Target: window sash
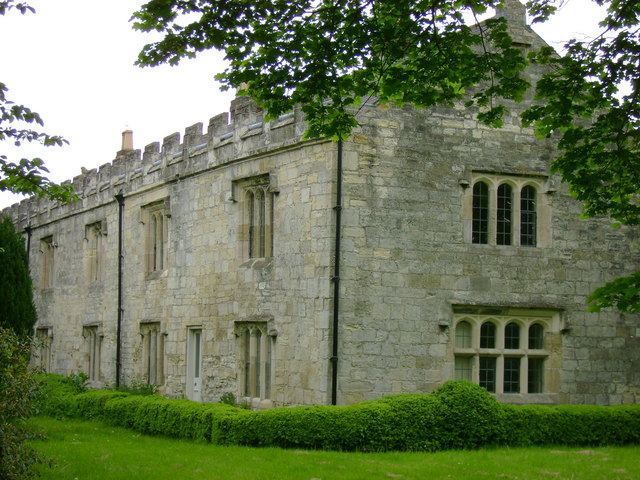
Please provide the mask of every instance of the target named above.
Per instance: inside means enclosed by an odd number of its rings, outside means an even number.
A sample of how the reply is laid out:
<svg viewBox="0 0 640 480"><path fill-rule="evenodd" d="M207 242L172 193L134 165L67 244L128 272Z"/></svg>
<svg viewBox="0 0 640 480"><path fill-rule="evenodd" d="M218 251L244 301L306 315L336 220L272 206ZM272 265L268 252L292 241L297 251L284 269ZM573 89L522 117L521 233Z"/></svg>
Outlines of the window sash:
<svg viewBox="0 0 640 480"><path fill-rule="evenodd" d="M526 186L521 190L520 211L520 246L526 246L535 247L537 243L537 236L536 232L537 224L536 199L536 190L531 186Z"/></svg>
<svg viewBox="0 0 640 480"><path fill-rule="evenodd" d="M472 232L472 243L477 244L488 244L489 224L489 193L487 184L483 182L478 182L473 187L473 209Z"/></svg>
<svg viewBox="0 0 640 480"><path fill-rule="evenodd" d="M521 358L517 357L504 357L503 380L503 393L520 393L520 368Z"/></svg>
<svg viewBox="0 0 640 480"><path fill-rule="evenodd" d="M479 356L479 385L487 389L491 393L495 393L496 389L496 385L497 361L496 357Z"/></svg>
<svg viewBox="0 0 640 480"><path fill-rule="evenodd" d="M532 315L528 316L511 315L461 314L455 316L453 343L453 378L470 380L487 388L491 393L502 394L522 393L527 394L540 394L545 392L545 366L552 353L545 350L544 338L548 328L552 328L553 317Z"/></svg>
<svg viewBox="0 0 640 480"><path fill-rule="evenodd" d="M497 196L497 209L496 232L496 243L499 245L511 245L512 231L512 189L510 185L506 184L503 184L498 187Z"/></svg>

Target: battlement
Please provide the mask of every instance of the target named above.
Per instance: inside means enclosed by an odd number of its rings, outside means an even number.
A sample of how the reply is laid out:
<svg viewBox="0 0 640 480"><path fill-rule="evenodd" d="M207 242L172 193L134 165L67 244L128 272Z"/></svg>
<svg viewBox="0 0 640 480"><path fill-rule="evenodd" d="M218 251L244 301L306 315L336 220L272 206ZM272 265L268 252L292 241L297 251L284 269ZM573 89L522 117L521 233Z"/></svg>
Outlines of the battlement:
<svg viewBox="0 0 640 480"><path fill-rule="evenodd" d="M186 128L183 137L177 132L165 137L162 141L148 144L143 151L131 148L131 132L126 132L129 137L123 139L123 149L117 152L114 160L91 170L82 169L82 173L64 184L72 184L79 200L69 204L44 198L32 197L3 210L1 214L11 216L18 228L25 228L28 224L40 225L69 214L112 202L116 193L131 194L154 185L169 182L245 158L288 146L300 142L307 127L302 113L299 108L274 120L265 122L263 112L255 102L247 97L237 97L231 103L229 111L216 115L209 120L206 132L203 131L203 122L197 123Z"/></svg>

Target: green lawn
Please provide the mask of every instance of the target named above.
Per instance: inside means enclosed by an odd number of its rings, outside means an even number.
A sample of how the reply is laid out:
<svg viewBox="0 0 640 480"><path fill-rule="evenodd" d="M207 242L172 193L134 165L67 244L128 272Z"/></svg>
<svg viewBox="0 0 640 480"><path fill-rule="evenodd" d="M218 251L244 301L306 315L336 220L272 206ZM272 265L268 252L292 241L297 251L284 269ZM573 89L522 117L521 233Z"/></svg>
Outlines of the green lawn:
<svg viewBox="0 0 640 480"><path fill-rule="evenodd" d="M53 459L54 467L41 466L42 479L97 480L159 479L178 480L349 480L404 479L423 480L480 479L617 480L640 479L640 446L613 448L544 448L490 449L475 451L455 451L432 453L355 453L226 447L142 435L122 428L106 426L102 423L73 420L62 421L40 417L29 420L34 429L45 434L48 438L31 442L34 447Z"/></svg>

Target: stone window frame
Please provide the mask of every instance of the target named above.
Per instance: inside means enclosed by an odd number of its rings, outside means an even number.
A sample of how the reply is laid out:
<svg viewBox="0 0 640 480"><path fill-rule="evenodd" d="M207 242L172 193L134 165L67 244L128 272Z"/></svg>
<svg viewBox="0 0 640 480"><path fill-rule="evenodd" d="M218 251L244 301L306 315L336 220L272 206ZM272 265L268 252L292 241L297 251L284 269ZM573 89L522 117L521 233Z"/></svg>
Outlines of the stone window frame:
<svg viewBox="0 0 640 480"><path fill-rule="evenodd" d="M468 380L485 387L488 391L504 401L510 401L515 397L521 397L526 401L538 396L558 393L559 381L557 374L561 360L561 349L556 347L560 341L562 317L559 311L543 309L526 309L471 307L461 307L455 312L452 326L453 378ZM508 325L518 325L520 334L518 348L510 348L505 332ZM542 335L542 346L539 338L535 338L536 343L530 343L529 335L534 324L542 327L541 333L538 327L534 327L534 334L538 336ZM495 326L493 335L487 333L486 325Z"/></svg>
<svg viewBox="0 0 640 480"><path fill-rule="evenodd" d="M140 332L142 350L141 359L142 376L147 384L152 385L161 386L165 384L166 379L165 375L166 369L166 358L165 351L167 332L163 331L161 321L146 321L139 324Z"/></svg>
<svg viewBox="0 0 640 480"><path fill-rule="evenodd" d="M273 396L273 381L275 377L275 371L274 356L276 344L277 332L273 327L273 319L237 320L234 325L235 335L237 339L238 363L238 386L239 396L251 405L255 406L266 401L271 401Z"/></svg>
<svg viewBox="0 0 640 480"><path fill-rule="evenodd" d="M86 269L88 282L91 284L96 284L102 281L104 261L104 243L103 239L107 234L107 227L106 220L101 220L85 225L85 242L87 265Z"/></svg>
<svg viewBox="0 0 640 480"><path fill-rule="evenodd" d="M35 326L35 348L37 352L35 362L36 366L44 372L51 372L52 358L53 327L49 326Z"/></svg>
<svg viewBox="0 0 640 480"><path fill-rule="evenodd" d="M53 288L54 284L55 266L55 250L58 246L53 235L47 235L49 236L42 237L40 241L40 252L42 256L41 267L40 284L42 289L48 289Z"/></svg>
<svg viewBox="0 0 640 480"><path fill-rule="evenodd" d="M86 373L90 381L100 381L102 377L102 367L101 363L102 347L104 336L101 323L91 324L83 325L82 330L82 336L84 340L84 349L86 357L86 361L85 364L87 368Z"/></svg>
<svg viewBox="0 0 640 480"><path fill-rule="evenodd" d="M144 226L144 259L145 271L148 279L154 278L163 272L167 267L169 236L170 203L169 198L153 202L143 206L141 213L141 222Z"/></svg>
<svg viewBox="0 0 640 480"><path fill-rule="evenodd" d="M240 219L238 232L239 238L239 246L242 258L247 260L268 259L273 257L274 247L274 236L275 196L278 192L271 183L273 177L268 173L235 180L232 186L232 198L240 204Z"/></svg>
<svg viewBox="0 0 640 480"><path fill-rule="evenodd" d="M548 188L549 178L542 175L515 174L475 171L471 175L471 181L461 181L460 183L464 188L462 206L463 231L465 243L476 245L486 245L504 247L510 246L530 248L550 246L551 235L551 214L550 195L554 191ZM536 195L531 195L532 189Z"/></svg>

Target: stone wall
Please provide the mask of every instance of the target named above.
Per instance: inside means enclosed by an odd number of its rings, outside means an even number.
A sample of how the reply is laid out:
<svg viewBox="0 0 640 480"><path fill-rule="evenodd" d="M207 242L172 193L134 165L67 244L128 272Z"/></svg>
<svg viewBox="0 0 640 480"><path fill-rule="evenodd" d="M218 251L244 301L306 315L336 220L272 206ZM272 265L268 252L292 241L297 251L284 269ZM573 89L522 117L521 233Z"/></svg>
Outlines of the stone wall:
<svg viewBox="0 0 640 480"><path fill-rule="evenodd" d="M162 375L160 391L169 396L215 401L228 392L243 398L247 374L245 350L256 358L271 344L270 394L248 399L256 407L330 403L331 376L337 144L326 140L301 140L306 126L300 111L263 123L261 110L242 97L233 102L229 113L212 118L205 133L201 123L187 128L182 140L177 132L141 151L121 150L113 161L72 179L80 201L67 205L32 198L6 210L20 228L30 230L30 259L41 329L51 338L51 370L63 374L89 371L99 354L98 384L115 384L118 304L119 193L124 197L123 264L122 383L131 384ZM458 359L470 359L477 377L479 357L522 358L523 366L544 360L544 389L524 382L522 391L495 394L502 402L630 404L640 399L640 329L637 315L622 315L614 311L588 314L585 301L589 293L609 280L638 270L637 231L609 228L607 219L579 220L580 205L568 195L567 186L549 172L556 139L537 140L530 129L521 128L517 116L523 106L512 103L503 128L494 130L478 123L474 112L461 106L425 110L377 105L372 100L359 114L361 125L344 144L339 303L338 404L347 404L401 392L429 392L462 372ZM474 182L508 182L517 191L524 185L535 185L537 212L536 246L520 246L517 238L509 245L472 243ZM480 354L456 343L457 321L490 318L519 318L523 331L534 319L544 326L544 349L525 344L515 353L499 348ZM266 230L269 254L249 255L248 187L257 185L270 195L273 221ZM190 373L191 336L195 330L201 337L201 393L194 395ZM162 211L163 264L150 272L150 261L156 254L149 234L155 211ZM525 51L543 43L527 26L515 26L516 41ZM42 285L44 260L51 255L54 262L52 287ZM271 343L259 343L243 335L258 326ZM150 373L150 350L161 359L161 369ZM532 82L543 72L534 64L527 72ZM151 341L149 331L157 327L160 336ZM100 255L99 269L92 263Z"/></svg>
<svg viewBox="0 0 640 480"><path fill-rule="evenodd" d="M330 267L334 228L332 220L334 145L323 141L300 141L305 126L298 112L267 124L260 121L261 112L253 104L238 98L232 106L232 124L220 123L227 115L212 118L207 135L202 135L200 124L187 129L182 144L177 134L166 137L161 150L156 142L146 147L145 153L121 151L113 162L75 178L73 182L81 199L71 206L31 199L7 210L21 229L30 224L32 245L30 259L36 286L41 275L42 257L40 239L52 236L55 243L54 287L35 290L40 327L52 328L52 371L64 374L87 371L89 365L86 327L97 327L102 338L100 383L114 384L117 315L118 205L113 196L119 192L124 195L124 251L122 353L122 383L146 382L142 325L158 322L163 333L166 381L160 391L170 396L185 396L188 327L202 327L203 400L212 402L228 391L240 397L238 356L240 347L234 325L251 320L268 320L274 337L272 399L275 405L326 403L330 298ZM272 258L248 259L242 244L242 193L235 190L237 181L267 174L273 194L274 212L274 252ZM145 207L160 202L168 206L166 268L152 274L146 272ZM99 282L88 282L86 225L104 221L102 244L103 266Z"/></svg>

